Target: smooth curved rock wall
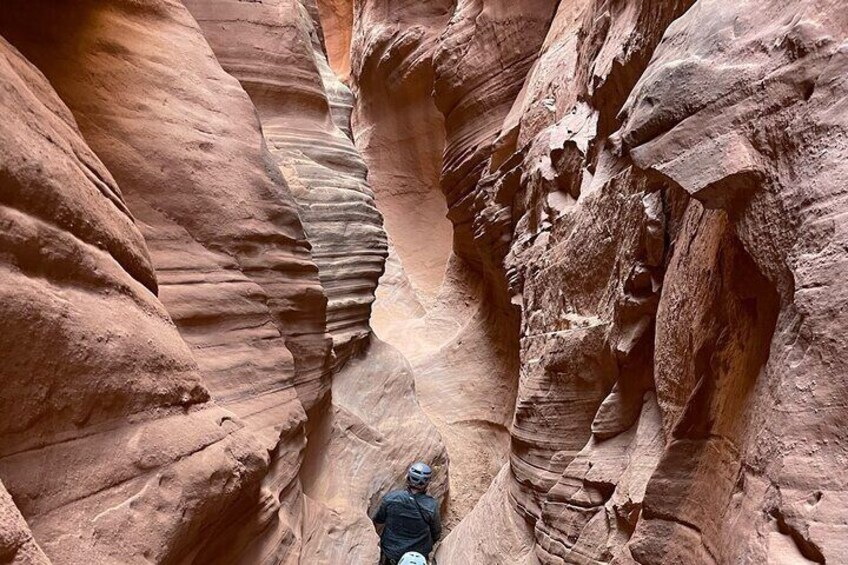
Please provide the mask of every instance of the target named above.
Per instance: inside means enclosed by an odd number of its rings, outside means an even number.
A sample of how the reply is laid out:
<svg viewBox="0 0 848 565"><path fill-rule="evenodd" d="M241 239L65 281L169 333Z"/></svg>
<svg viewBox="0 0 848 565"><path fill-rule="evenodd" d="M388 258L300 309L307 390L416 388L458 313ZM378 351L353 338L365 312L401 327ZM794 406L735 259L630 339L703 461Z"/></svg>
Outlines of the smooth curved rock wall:
<svg viewBox="0 0 848 565"><path fill-rule="evenodd" d="M256 495L269 458L244 422L212 400L191 352L156 296L156 278L142 234L111 174L85 142L74 117L44 77L5 40L0 40L3 83L2 168L3 251L2 256L3 390L0 400L0 476L42 549L54 563L132 563L141 559L162 562L185 559L237 516L238 505ZM4 492L3 514L12 521L3 527L4 557L46 563L20 526Z"/></svg>
<svg viewBox="0 0 848 565"><path fill-rule="evenodd" d="M438 48L434 54L434 101L444 117L446 137L440 183L454 228L454 251L464 259L479 267L489 253L475 249L472 224L475 187L493 150L493 143L508 112L538 54L557 4L556 0L531 0L519 3L506 0L458 0L454 5L452 17L440 36Z"/></svg>
<svg viewBox="0 0 848 565"><path fill-rule="evenodd" d="M350 79L351 65L351 50L354 25L354 0L318 0L317 5L321 25L324 31L325 43L325 50L330 66L339 79L346 82Z"/></svg>
<svg viewBox="0 0 848 565"><path fill-rule="evenodd" d="M331 361L325 311L326 300L294 200L265 146L255 109L237 81L223 71L194 20L179 2L151 2L135 6L120 2L89 2L66 11L34 2L3 13L3 31L43 70L73 110L87 139L123 186L130 209L136 210L162 280L162 297L194 351L213 394L257 432L261 444L251 445L256 457L273 459L260 491L233 511L238 513L226 533L192 558L204 562L271 554L280 560L299 557L300 488L296 477L305 440L305 412L328 393Z"/></svg>
<svg viewBox="0 0 848 565"><path fill-rule="evenodd" d="M327 324L340 363L368 338L370 309L378 279L382 273L386 246L381 217L374 204L372 192L366 181L367 169L348 135L352 95L330 70L323 50L320 31L313 22L314 2L304 4L299 0L280 0L276 2L250 3L232 1L191 1L185 2L201 25L224 69L241 81L257 108L268 148L296 198L328 301Z"/></svg>
<svg viewBox="0 0 848 565"><path fill-rule="evenodd" d="M847 16L839 0L721 2L717 0L359 2L301 0L188 2L201 24L176 0L54 2L10 0L0 12L0 222L0 337L4 358L0 406L0 563L326 563L375 560L376 539L366 515L416 457L435 464L450 533L438 553L443 563L839 563L848 561L845 501L844 271L843 192L848 183L846 125ZM392 248L372 317L371 305L387 248L375 204L384 212ZM353 98L327 64L345 76L349 44ZM395 348L369 337L369 323Z"/></svg>
<svg viewBox="0 0 848 565"><path fill-rule="evenodd" d="M357 96L353 123L357 144L369 165L371 183L375 190L377 205L385 216L392 252L379 290L373 321L376 335L398 349L410 360L421 406L440 431L451 458L450 489L445 523L450 528L468 513L503 466L508 450L508 431L516 393L517 349L513 344L514 318L504 323L503 301L492 300L492 285L480 276L479 268L462 255L440 182L446 133L444 119L432 94L437 80L437 58L445 30L456 15L454 2L389 2L370 0L356 4L352 52L352 82Z"/></svg>
<svg viewBox="0 0 848 565"><path fill-rule="evenodd" d="M12 565L48 565L50 562L33 538L29 526L21 515L5 488L0 483L0 530L2 534L0 538L0 562Z"/></svg>
<svg viewBox="0 0 848 565"><path fill-rule="evenodd" d="M452 0L388 2L384 0L366 0L355 4L354 28L352 34L352 84L356 99L353 116L356 144L368 164L370 184L374 187L377 204L385 218L385 223L393 248L416 292L431 300L441 285L451 251L452 232L445 216L447 209L439 188L439 178L445 137L443 119L431 96L434 77L433 58L440 34L451 14ZM328 0L320 0L323 5L333 5Z"/></svg>
<svg viewBox="0 0 848 565"><path fill-rule="evenodd" d="M328 340L325 331L324 296L294 202L280 176L272 169L253 106L239 84L222 70L192 17L179 2L159 0L136 6L111 1L83 3L67 14L38 2L5 11L3 33L42 69L78 118L83 133L131 197L138 196L182 226L204 246L230 254L246 274L269 292L269 306L291 349L296 350L298 385L308 405L321 396L328 382ZM160 106L151 108L146 101L158 99ZM125 54L117 59L115 50Z"/></svg>

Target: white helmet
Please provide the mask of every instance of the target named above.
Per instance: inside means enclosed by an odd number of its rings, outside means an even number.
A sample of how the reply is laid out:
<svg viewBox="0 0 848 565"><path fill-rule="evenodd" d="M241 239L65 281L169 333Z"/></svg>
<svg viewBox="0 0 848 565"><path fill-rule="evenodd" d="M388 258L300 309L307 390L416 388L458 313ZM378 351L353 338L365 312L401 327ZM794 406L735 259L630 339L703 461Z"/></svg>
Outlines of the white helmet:
<svg viewBox="0 0 848 565"><path fill-rule="evenodd" d="M404 554L398 563L398 565L427 565L426 558L422 554L415 552L409 552Z"/></svg>
<svg viewBox="0 0 848 565"><path fill-rule="evenodd" d="M432 476L432 469L426 464L422 462L417 462L409 467L407 475L407 481L410 486L421 488L426 488L430 481Z"/></svg>

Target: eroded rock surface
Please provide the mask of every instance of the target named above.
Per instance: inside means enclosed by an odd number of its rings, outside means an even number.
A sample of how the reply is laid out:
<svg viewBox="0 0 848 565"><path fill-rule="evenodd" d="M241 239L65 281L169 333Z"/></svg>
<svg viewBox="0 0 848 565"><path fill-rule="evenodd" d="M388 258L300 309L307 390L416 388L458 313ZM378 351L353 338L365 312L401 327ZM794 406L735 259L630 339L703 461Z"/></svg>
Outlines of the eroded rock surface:
<svg viewBox="0 0 848 565"><path fill-rule="evenodd" d="M840 279L846 261L835 206L843 194L848 146L845 141L846 38L848 19L838 2L763 3L757 6L740 4L728 13L719 3L701 1L672 26L625 108L622 139L637 165L658 174L728 220L732 236L701 251L704 264L715 263L711 287L691 294L720 296L721 304L663 310L658 329L692 336L686 357L694 360L690 394L646 493L644 516L630 544L631 555L644 562L662 563L704 555L709 562L776 561L793 547L807 561L837 563L848 559L844 511L836 511L847 491L838 468L845 457L841 426L834 424L848 392L837 375L846 358L842 340L827 338L842 323ZM673 388L678 371L657 373L658 390ZM667 89L669 79L694 96L685 104ZM657 551L656 534L662 530L672 551ZM660 396L670 412L678 405L677 395ZM681 355L671 338L657 348L673 348L667 355ZM650 109L639 103L647 98L657 103ZM673 260L688 255L682 247Z"/></svg>
<svg viewBox="0 0 848 565"><path fill-rule="evenodd" d="M846 389L844 192L848 182L848 14L839 0L581 0L577 1L197 0L89 0L73 3L8 0L0 11L0 232L0 340L4 357L0 411L0 563L372 563L378 542L367 515L416 458L434 464L449 533L438 552L439 563L598 564L848 563Z"/></svg>
<svg viewBox="0 0 848 565"><path fill-rule="evenodd" d="M481 256L467 254L467 241L451 224L452 216L442 190L443 160L454 134L432 94L438 88L440 52L444 56L445 30L469 15L451 2L392 2L369 0L358 5L354 20L352 81L357 97L354 113L354 131L358 146L369 165L371 183L375 191L377 204L385 216L392 253L378 292L373 321L376 334L401 351L411 362L421 406L440 431L451 459L451 492L445 521L449 528L468 513L503 466L508 452L508 434L517 384L517 349L513 341L515 320L502 301L491 299L497 291L491 281L481 277ZM509 30L516 19L507 16L485 25L490 35L500 26ZM507 88L521 89L507 78ZM487 77L500 87L499 77ZM477 48L483 56L483 38ZM539 43L545 33L539 30Z"/></svg>
<svg viewBox="0 0 848 565"><path fill-rule="evenodd" d="M305 436L306 411L329 392L330 338L326 332L325 297L295 203L264 144L254 106L238 82L221 68L196 23L181 3L153 2L141 7L105 2L68 7L68 13L34 2L3 13L3 31L40 66L74 112L86 137L124 188L129 208L136 212L162 282L162 298L194 352L212 393L256 432L261 443L249 446L255 458L273 460L260 488L238 507L226 533L194 557L199 563L271 554L282 560L299 558L300 489L297 478Z"/></svg>
<svg viewBox="0 0 848 565"><path fill-rule="evenodd" d="M503 125L485 173L471 190L478 207L475 236L482 242L505 236L510 245L504 265L512 300L521 306L521 379L512 431L512 505L535 527L535 556L543 563L691 563L776 562L838 562L844 559L842 522L820 506L829 494L834 502L844 497L839 481L804 478L801 469L825 469L844 457L829 413L845 389L815 362L840 353L792 354L815 333L817 307L827 311L828 328L837 322L825 297L812 298L801 279L822 277L822 289L839 262L828 248L840 236L819 213L839 193L845 147L831 110L843 82L829 73L844 67L844 22L834 2L801 2L728 7L717 2L627 2L614 5L589 2L561 4L537 60ZM487 531L494 507L483 501L444 546L444 557L471 560L490 554L476 546L474 531ZM524 558L513 537L504 536L501 554Z"/></svg>
<svg viewBox="0 0 848 565"><path fill-rule="evenodd" d="M452 14L452 1L438 0L432 2L367 0L356 4L352 42L352 77L356 100L353 116L356 143L369 166L369 178L396 254L416 291L428 298L438 292L451 250L451 228L445 216L447 210L439 189L439 178L444 147L444 123L431 95L434 78L433 58L440 34ZM331 1L321 0L323 5L334 5Z"/></svg>
<svg viewBox="0 0 848 565"><path fill-rule="evenodd" d="M323 51L322 36L313 19L317 15L314 1L280 0L275 2L249 3L233 1L190 1L186 3L200 23L225 70L240 80L257 108L268 148L300 204L300 211L328 301L327 322L339 363L369 335L368 321L378 277L382 274L386 243L381 217L374 205L373 194L366 181L367 170L349 135L352 95L331 71Z"/></svg>
<svg viewBox="0 0 848 565"><path fill-rule="evenodd" d="M330 565L344 561L355 563L375 563L379 561L378 538L369 517L377 510L381 497L389 491L401 487L410 461L421 460L430 462L436 474L429 493L441 500L445 497L448 485L448 459L441 437L418 405L410 364L399 351L375 339L365 354L350 361L334 378L331 401L311 434L302 476L306 495L303 562Z"/></svg>
<svg viewBox="0 0 848 565"><path fill-rule="evenodd" d="M21 515L7 491L0 485L0 541L0 563L16 565L48 565L50 562L34 540L28 525Z"/></svg>
<svg viewBox="0 0 848 565"><path fill-rule="evenodd" d="M186 559L193 546L200 545L236 515L240 501L255 495L269 458L236 415L213 402L196 363L155 292L156 278L143 237L112 175L84 141L74 117L41 73L4 40L2 47L3 164L2 171L3 224L2 335L4 356L1 416L0 476L42 548L54 563L129 563L144 560L162 562ZM11 509L3 492L3 555L32 562L44 561Z"/></svg>

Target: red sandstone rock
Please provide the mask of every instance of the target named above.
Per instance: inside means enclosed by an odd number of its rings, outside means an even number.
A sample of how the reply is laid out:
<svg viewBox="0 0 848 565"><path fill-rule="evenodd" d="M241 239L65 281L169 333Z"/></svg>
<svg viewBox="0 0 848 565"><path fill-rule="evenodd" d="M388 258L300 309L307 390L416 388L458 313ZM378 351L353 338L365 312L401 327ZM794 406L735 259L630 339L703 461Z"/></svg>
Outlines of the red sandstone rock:
<svg viewBox="0 0 848 565"><path fill-rule="evenodd" d="M440 33L451 16L452 1L448 0L421 2L417 0L391 1L367 0L356 4L352 44L352 78L356 101L353 116L356 143L368 165L370 182L374 189L377 204L385 218L386 230L413 286L427 297L432 297L439 289L451 250L451 229L445 217L447 210L439 189L439 179L444 142L443 119L431 96L434 78L433 59ZM322 5L334 5L331 1L320 0Z"/></svg>
<svg viewBox="0 0 848 565"><path fill-rule="evenodd" d="M368 321L378 279L382 272L386 246L381 217L375 207L371 190L365 180L367 171L349 136L351 94L329 69L318 32L302 0L281 0L274 2L248 3L234 1L191 1L185 2L201 25L225 70L240 80L257 108L269 150L296 197L328 301L327 322L340 363L369 336Z"/></svg>
<svg viewBox="0 0 848 565"><path fill-rule="evenodd" d="M307 406L324 394L328 370L323 293L295 205L279 174L272 169L252 103L236 81L222 70L192 17L181 4L167 0L155 0L138 10L118 1L90 2L68 16L37 1L3 13L3 31L48 77L80 121L82 131L131 198L139 198L165 214L204 246L231 255L245 274L269 292L268 305L297 360L297 386ZM158 96L159 106L150 107L147 101ZM127 54L116 60L112 52L117 49Z"/></svg>
<svg viewBox="0 0 848 565"><path fill-rule="evenodd" d="M669 269L679 283L671 302L685 292L707 303L690 302L672 315L673 301L657 321L664 332L693 336L683 351L675 341L657 342L667 357L691 358L694 370L684 386L692 387L646 495L644 519L638 526L629 550L641 562L664 563L677 554L685 560L702 553L715 562L753 561L776 562L789 556L816 562L840 562L848 558L843 503L845 485L841 470L843 433L834 410L843 405L848 390L836 376L846 358L838 336L841 269L844 262L836 208L845 172L844 114L836 101L845 98L845 35L848 23L839 2L740 4L729 11L715 2L701 1L673 25L625 107L623 139L636 164L661 175L706 206L722 210L702 223L728 222L724 235L720 225L706 230L714 240L700 248L680 246ZM670 412L680 405L676 371L657 373L658 390L672 392L659 397ZM695 286L697 279L681 272L683 262L713 266L709 283ZM693 95L682 105L678 93L669 97L668 82ZM661 530L673 552L662 551L654 541ZM691 222L681 237L699 239ZM655 101L650 109L639 100ZM725 35L732 20L733 36ZM688 543L696 530L698 542Z"/></svg>
<svg viewBox="0 0 848 565"><path fill-rule="evenodd" d="M450 2L390 3L374 0L358 4L355 21L352 80L357 97L354 120L357 143L370 167L371 179L395 254L378 291L374 320L376 334L399 349L411 360L422 408L437 425L452 456L450 503L446 522L451 525L468 512L503 465L508 447L508 433L516 387L516 348L513 342L515 322L504 309L505 300L491 301L494 291L489 280L480 278L480 256L469 256L464 236L454 234L454 257L450 251L450 225L445 218L448 211L439 188L446 134L437 99L431 97L438 78L438 57L446 28L461 15ZM487 23L487 34L503 22ZM516 87L508 79L506 88ZM491 77L499 85L499 77Z"/></svg>
<svg viewBox="0 0 848 565"><path fill-rule="evenodd" d="M802 479L803 469L823 470L840 457L829 447L840 443L837 431L829 427L830 401L841 396L839 384L817 399L798 392L821 384L821 365L786 360L802 335L812 336L817 301L796 289L801 273L832 273L837 261L819 244L804 244L804 233L820 234L816 200L830 201L829 185L816 171L829 170L828 179L839 178L841 167L828 160L846 149L832 137L840 127L815 99L840 87L826 74L840 67L838 40L845 32L833 2L785 3L727 11L717 3L701 1L684 14L687 3L628 2L614 8L591 2L561 5L536 66L504 122L489 171L476 186L476 236L483 244L503 232L500 218L509 213L513 228L506 272L522 307L522 380L513 432L514 501L536 527L537 557L544 563L581 563L586 560L647 563L770 562L798 559L820 562L844 559L840 528L828 510L814 510L840 483ZM492 518L483 503L463 524L463 535L449 537L443 553L470 561L485 555L472 540ZM601 325L601 347L584 337L558 361L559 343L577 320ZM655 387L662 416L644 424L654 440L641 449L632 431L637 418L641 435L645 414L641 393ZM605 383L610 393L600 406L585 391L569 397L567 383ZM603 471L611 454L635 450L629 461ZM590 442L570 463L581 428ZM642 199L643 220L626 212L637 197ZM512 542L504 541L501 554L520 556ZM569 399L561 408L544 411L551 399ZM827 328L837 322L828 306L818 302L829 314ZM570 432L551 442L550 429ZM819 143L831 148L827 153L810 153ZM600 369L600 382L587 377Z"/></svg>
<svg viewBox="0 0 848 565"><path fill-rule="evenodd" d="M189 349L155 295L156 280L142 236L111 174L83 140L73 116L42 75L4 40L0 60L4 87L0 96L5 118L0 125L3 211L2 314L3 385L0 400L0 476L45 553L56 563L128 563L143 555L156 562L182 559L234 516L235 503L254 494L268 463L256 440L235 415L212 402ZM17 551L24 562L45 562L20 525L4 493L2 514L12 521L3 525L4 557Z"/></svg>
<svg viewBox="0 0 848 565"><path fill-rule="evenodd" d="M5 488L0 483L0 562L13 565L49 565L50 562L34 540L27 524L19 512Z"/></svg>
<svg viewBox="0 0 848 565"><path fill-rule="evenodd" d="M451 532L438 552L441 565L482 562L526 564L847 563L845 389L843 188L848 182L846 129L846 14L839 0L720 2L716 0L445 1L301 0L187 2L201 28L175 0L90 1L77 6L15 1L0 13L0 30L47 78L4 42L1 46L0 198L7 216L2 271L5 377L0 403L0 494L0 561L76 563L159 562L326 563L375 561L377 541L366 515L414 457L434 462ZM375 205L385 217L391 253L370 313L387 241ZM369 324L392 347L369 339ZM329 68L352 86L356 101Z"/></svg>
<svg viewBox="0 0 848 565"><path fill-rule="evenodd" d="M299 538L299 528L287 523L299 516L298 458L304 444L305 410L327 393L330 362L324 305L325 299L293 199L267 153L253 105L238 83L221 69L194 20L179 3L151 2L145 10L136 10L123 3L90 3L66 17L37 3L2 14L5 31L49 76L82 125L83 132L124 187L130 209L137 210L157 268L163 275L163 298L195 352L213 394L258 432L263 443L250 445L258 459L277 453L260 495L255 491L243 507L233 509L241 518L228 528L235 538L219 537L226 550L214 544L196 557L202 562L265 551L264 536L272 538L271 551L281 554L282 539ZM67 33L66 23L75 24L76 35ZM116 48L127 55L116 60L112 54ZM153 97L161 102L153 107L148 103ZM290 552L297 557L297 543Z"/></svg>

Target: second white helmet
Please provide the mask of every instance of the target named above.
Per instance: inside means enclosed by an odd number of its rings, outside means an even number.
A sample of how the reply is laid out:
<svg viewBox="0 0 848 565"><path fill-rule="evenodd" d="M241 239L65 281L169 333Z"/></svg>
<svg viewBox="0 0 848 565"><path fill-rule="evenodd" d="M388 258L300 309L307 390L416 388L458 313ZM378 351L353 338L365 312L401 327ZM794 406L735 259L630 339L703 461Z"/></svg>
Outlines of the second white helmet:
<svg viewBox="0 0 848 565"><path fill-rule="evenodd" d="M425 557L421 554L416 552L409 552L404 554L398 563L398 565L427 565L427 561Z"/></svg>

